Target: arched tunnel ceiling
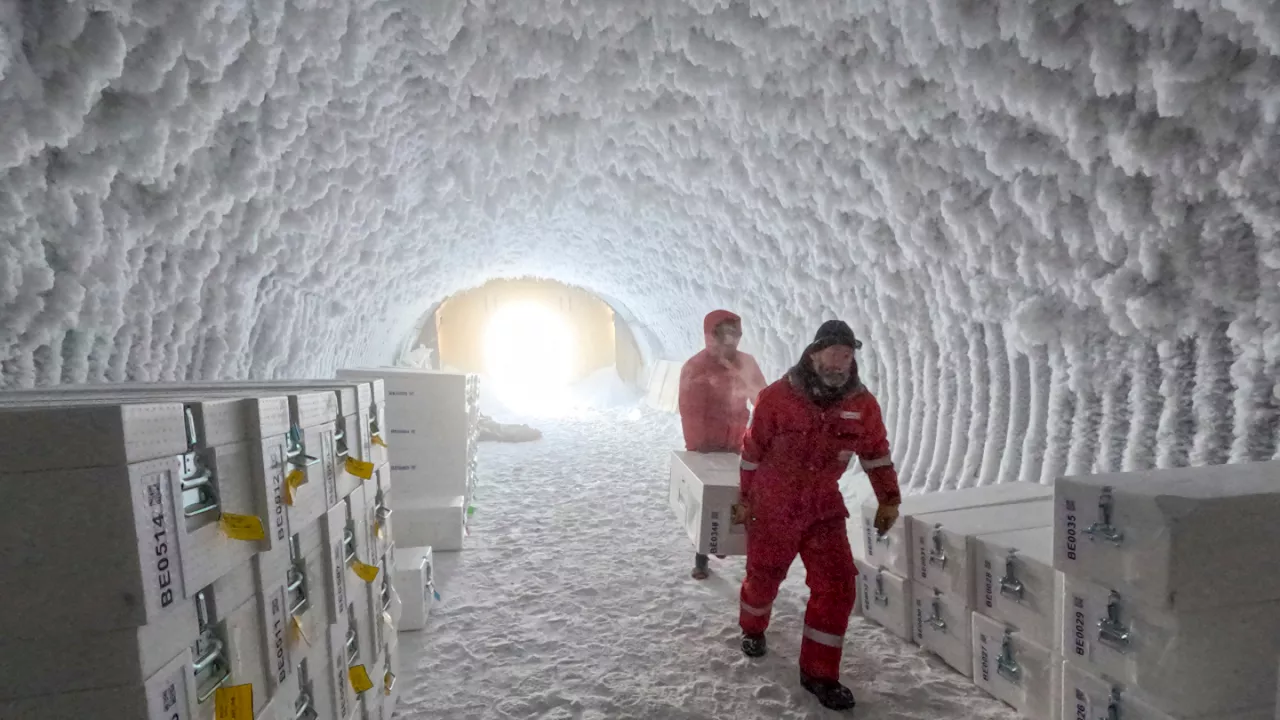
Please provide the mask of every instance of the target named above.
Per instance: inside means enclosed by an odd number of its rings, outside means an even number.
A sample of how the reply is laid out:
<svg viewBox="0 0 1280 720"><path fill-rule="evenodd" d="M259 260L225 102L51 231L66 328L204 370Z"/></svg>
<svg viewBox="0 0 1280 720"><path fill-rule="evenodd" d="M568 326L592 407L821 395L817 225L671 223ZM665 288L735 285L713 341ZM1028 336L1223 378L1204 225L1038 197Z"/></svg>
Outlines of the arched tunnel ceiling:
<svg viewBox="0 0 1280 720"><path fill-rule="evenodd" d="M1277 118L1280 108L1280 10L1235 0L810 2L346 0L12 2L0 2L0 366L5 384L328 374L337 364L387 361L421 312L451 293L493 277L534 274L579 285L615 299L676 358L698 347L700 314L718 305L741 312L767 371L781 372L824 317L842 315L868 340L863 362L889 418L911 483L932 486L1050 477L1063 471L1269 458L1276 452L1280 298Z"/></svg>

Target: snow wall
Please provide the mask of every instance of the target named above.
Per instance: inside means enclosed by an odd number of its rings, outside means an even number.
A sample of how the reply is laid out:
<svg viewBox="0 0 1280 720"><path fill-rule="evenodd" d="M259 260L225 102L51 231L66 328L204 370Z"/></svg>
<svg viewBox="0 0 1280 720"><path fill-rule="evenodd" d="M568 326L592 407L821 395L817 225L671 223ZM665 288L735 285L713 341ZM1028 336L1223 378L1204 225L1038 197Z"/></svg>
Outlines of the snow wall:
<svg viewBox="0 0 1280 720"><path fill-rule="evenodd" d="M222 2L149 0L25 4L0 0L0 375L7 386L142 379L327 376L340 364L390 362L422 313L450 294L493 277L541 276L584 287L612 300L667 358L683 358L701 346L700 315L722 305L745 315L747 343L774 377L790 364L823 318L842 316L866 339L862 364L886 411L904 479L915 488L1048 479L1065 472L1235 461L1276 455L1280 328L1280 143L1280 12L1268 4L1204 0L1043 0L799 3L783 0L595 0L586 3L386 0Z"/></svg>

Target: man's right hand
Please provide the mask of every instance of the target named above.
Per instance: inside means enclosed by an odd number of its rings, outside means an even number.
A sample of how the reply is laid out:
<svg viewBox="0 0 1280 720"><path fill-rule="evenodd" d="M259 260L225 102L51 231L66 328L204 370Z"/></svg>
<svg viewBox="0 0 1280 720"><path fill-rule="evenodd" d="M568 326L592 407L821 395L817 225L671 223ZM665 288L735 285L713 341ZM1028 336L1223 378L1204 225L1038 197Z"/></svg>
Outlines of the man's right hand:
<svg viewBox="0 0 1280 720"><path fill-rule="evenodd" d="M747 525L750 517L749 508L744 504L736 504L732 506L732 524L739 525Z"/></svg>

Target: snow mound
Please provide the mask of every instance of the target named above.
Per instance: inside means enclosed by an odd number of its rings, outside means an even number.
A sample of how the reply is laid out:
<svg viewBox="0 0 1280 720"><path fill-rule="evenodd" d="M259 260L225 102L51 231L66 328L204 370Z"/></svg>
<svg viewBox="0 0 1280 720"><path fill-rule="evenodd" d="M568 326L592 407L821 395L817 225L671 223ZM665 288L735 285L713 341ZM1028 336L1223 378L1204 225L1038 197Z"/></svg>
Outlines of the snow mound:
<svg viewBox="0 0 1280 720"><path fill-rule="evenodd" d="M608 409L634 406L642 398L639 392L625 383L618 374L616 367L610 366L593 372L576 384L571 391L576 401L583 406L595 409Z"/></svg>
<svg viewBox="0 0 1280 720"><path fill-rule="evenodd" d="M405 685L396 717L487 718L581 718L631 720L718 718L795 720L846 716L826 711L799 686L797 664L806 591L802 564L797 560L775 603L768 656L752 662L741 655L737 615L743 558L711 559L713 576L702 584L691 579L692 547L667 505L668 450L679 445L678 422L670 415L648 411L640 421L624 421L621 411L602 411L598 417L551 420L542 442L525 445L484 444L479 459L482 477L465 551L434 556L440 597L423 632L399 635ZM857 695L859 720L1016 720L1016 714L922 651L855 616L846 641L843 675Z"/></svg>
<svg viewBox="0 0 1280 720"><path fill-rule="evenodd" d="M420 313L454 292L495 277L544 276L607 295L672 359L699 348L701 313L723 305L744 315L749 348L776 377L825 317L845 317L867 341L864 363L891 421L905 483L925 490L1079 471L1268 458L1278 453L1280 352L1280 202L1274 169L1280 165L1280 12L1265 4L1218 0L1026 0L826 3L627 0L494 2L136 0L92 3L0 3L0 379L5 386L140 379L324 376L341 364L387 364Z"/></svg>

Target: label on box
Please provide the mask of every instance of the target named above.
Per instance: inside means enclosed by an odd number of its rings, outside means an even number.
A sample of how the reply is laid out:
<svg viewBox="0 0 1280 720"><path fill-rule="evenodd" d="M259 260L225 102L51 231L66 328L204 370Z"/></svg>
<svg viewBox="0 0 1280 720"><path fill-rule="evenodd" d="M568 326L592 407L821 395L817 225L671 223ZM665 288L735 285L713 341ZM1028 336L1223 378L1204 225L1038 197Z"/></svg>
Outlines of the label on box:
<svg viewBox="0 0 1280 720"><path fill-rule="evenodd" d="M264 596L263 600L267 613L267 620L271 645L268 654L269 661L268 672L274 675L277 685L284 682L287 676L290 660L288 654L286 631L287 626L286 613L287 592L285 586L274 582L269 589L269 594Z"/></svg>
<svg viewBox="0 0 1280 720"><path fill-rule="evenodd" d="M339 501L337 486L337 472L335 438L336 432L332 430L327 430L322 433L321 452L324 475L324 490L326 498L326 507L330 508L336 505Z"/></svg>
<svg viewBox="0 0 1280 720"><path fill-rule="evenodd" d="M284 492L284 501L286 505L293 506L296 492L299 487L307 482L306 474L301 470L295 468L288 473L285 479Z"/></svg>
<svg viewBox="0 0 1280 720"><path fill-rule="evenodd" d="M188 704L187 681L192 672L191 666L186 658L175 658L166 667L151 678L146 683L148 713L148 720L187 720L190 716L190 708Z"/></svg>
<svg viewBox="0 0 1280 720"><path fill-rule="evenodd" d="M215 714L216 720L254 720L253 691L251 683L234 686L217 688L215 692Z"/></svg>
<svg viewBox="0 0 1280 720"><path fill-rule="evenodd" d="M349 668L349 678L353 689L358 693L362 693L372 688L373 684L367 672L366 668L362 665L356 665Z"/></svg>
<svg viewBox="0 0 1280 720"><path fill-rule="evenodd" d="M275 541L286 542L288 536L284 474L283 469L286 465L286 452L282 438L264 441L267 470L271 479L270 500L273 506L272 511L273 515L270 519Z"/></svg>
<svg viewBox="0 0 1280 720"><path fill-rule="evenodd" d="M231 539L247 541L256 541L265 539L265 532L261 521L258 517L254 516L223 513L220 522L223 532Z"/></svg>
<svg viewBox="0 0 1280 720"><path fill-rule="evenodd" d="M1071 618L1069 629L1069 634L1064 645L1068 653L1084 659L1091 659L1091 648L1088 639L1088 622L1086 598L1081 595L1073 593L1069 596L1069 603Z"/></svg>
<svg viewBox="0 0 1280 720"><path fill-rule="evenodd" d="M366 582L371 583L375 580L379 572L379 568L376 566L368 565L356 559L351 560L351 566L356 575Z"/></svg>
<svg viewBox="0 0 1280 720"><path fill-rule="evenodd" d="M348 473L363 480L367 480L372 477L375 467L373 463L363 461L348 457L345 462L345 468Z"/></svg>
<svg viewBox="0 0 1280 720"><path fill-rule="evenodd" d="M154 606L163 609L172 606L175 601L186 596L181 581L180 559L173 499L172 472L164 471L143 476L143 500L146 505L145 513L151 518L147 529L152 550L150 572L153 577L151 586L154 590Z"/></svg>

